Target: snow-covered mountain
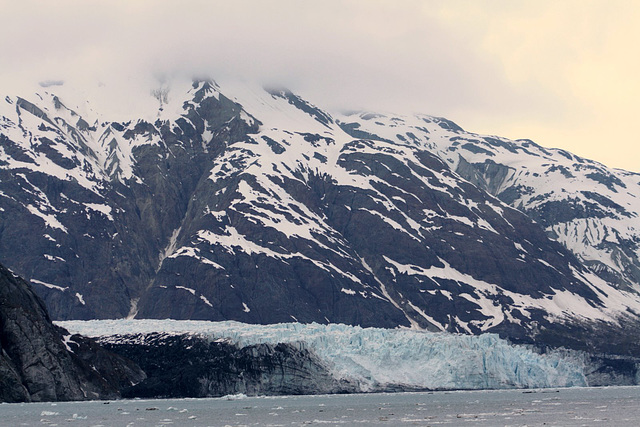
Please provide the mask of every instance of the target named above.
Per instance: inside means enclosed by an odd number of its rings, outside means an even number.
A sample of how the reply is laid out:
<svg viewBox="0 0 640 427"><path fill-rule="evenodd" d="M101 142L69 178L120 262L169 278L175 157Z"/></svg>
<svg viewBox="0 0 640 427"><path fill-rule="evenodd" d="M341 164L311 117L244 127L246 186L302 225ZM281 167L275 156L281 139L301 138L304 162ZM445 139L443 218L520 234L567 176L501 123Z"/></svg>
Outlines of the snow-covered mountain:
<svg viewBox="0 0 640 427"><path fill-rule="evenodd" d="M638 238L633 223L640 210L638 176L533 144L467 133L447 120L425 116L406 118L368 114L331 115L288 91L235 83L219 84L207 80L162 87L134 103L122 99L122 111L100 102L100 89L87 94L62 86L50 86L24 97L7 95L0 105L0 260L30 280L56 319L120 318L124 317L229 320L266 324L293 321L385 327L399 326L466 333L494 332L513 339L626 353L640 352L629 331L637 331L640 298L636 279Z"/></svg>
<svg viewBox="0 0 640 427"><path fill-rule="evenodd" d="M560 242L586 266L598 276L622 289L640 292L640 225L638 221L640 210L640 174L609 168L597 162L579 157L563 150L544 148L530 140L510 140L505 138L468 133L452 122L442 119L418 115L413 117L361 113L339 116L343 129L353 135L366 132L369 138L416 144L432 151L448 163L450 167L463 177L511 206L520 210L542 225L551 238Z"/></svg>

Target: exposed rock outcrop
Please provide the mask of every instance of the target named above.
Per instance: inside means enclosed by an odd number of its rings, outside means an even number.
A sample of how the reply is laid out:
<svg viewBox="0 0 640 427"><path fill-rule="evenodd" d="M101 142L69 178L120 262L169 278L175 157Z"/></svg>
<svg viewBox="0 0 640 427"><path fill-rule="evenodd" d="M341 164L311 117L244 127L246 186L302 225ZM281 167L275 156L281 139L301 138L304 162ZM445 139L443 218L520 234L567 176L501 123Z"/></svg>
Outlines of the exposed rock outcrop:
<svg viewBox="0 0 640 427"><path fill-rule="evenodd" d="M120 388L126 383L131 384L142 380L146 376L134 363L102 349L90 339L71 335L65 330L52 324L43 304L26 282L1 265L0 267L0 402L105 399L118 397Z"/></svg>

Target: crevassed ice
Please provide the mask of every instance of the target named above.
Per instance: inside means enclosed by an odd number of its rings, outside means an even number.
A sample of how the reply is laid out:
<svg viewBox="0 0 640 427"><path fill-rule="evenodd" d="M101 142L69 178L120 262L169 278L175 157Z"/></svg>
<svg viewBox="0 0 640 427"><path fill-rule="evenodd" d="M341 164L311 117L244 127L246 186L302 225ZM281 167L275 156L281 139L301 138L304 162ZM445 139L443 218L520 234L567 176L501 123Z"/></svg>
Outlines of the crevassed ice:
<svg viewBox="0 0 640 427"><path fill-rule="evenodd" d="M271 325L252 325L231 321L224 322L122 319L117 320L65 321L56 323L72 332L94 337L157 332L172 334L197 334L213 339L226 338L241 346L263 343L297 343L313 350L330 368L334 376L358 382L363 392L385 384L399 384L418 388L473 389L500 388L528 388L586 386L583 359L563 353L538 354L526 347L513 345L493 334L475 336L396 329L364 328L339 324L328 325L291 323ZM117 341L119 337L113 337L109 341Z"/></svg>

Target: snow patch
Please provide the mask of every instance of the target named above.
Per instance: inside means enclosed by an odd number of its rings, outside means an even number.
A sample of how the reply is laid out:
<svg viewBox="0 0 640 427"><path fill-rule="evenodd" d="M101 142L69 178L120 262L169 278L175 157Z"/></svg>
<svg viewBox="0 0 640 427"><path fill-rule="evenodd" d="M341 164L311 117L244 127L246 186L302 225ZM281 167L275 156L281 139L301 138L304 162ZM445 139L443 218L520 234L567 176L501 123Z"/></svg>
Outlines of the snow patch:
<svg viewBox="0 0 640 427"><path fill-rule="evenodd" d="M101 213L105 216L111 221L113 221L112 210L111 206L105 205L106 204L88 203L84 203L84 204L89 210L94 211Z"/></svg>
<svg viewBox="0 0 640 427"><path fill-rule="evenodd" d="M76 293L75 295L79 302L83 305L85 305L86 304L84 300L83 295L79 293Z"/></svg>
<svg viewBox="0 0 640 427"><path fill-rule="evenodd" d="M180 286L175 286L176 289L181 289L185 290L189 292L193 295L197 294L195 293L197 292L193 289L188 287Z"/></svg>
<svg viewBox="0 0 640 427"><path fill-rule="evenodd" d="M207 305L211 307L213 307L213 306L210 302L204 295L200 295L199 298Z"/></svg>
<svg viewBox="0 0 640 427"><path fill-rule="evenodd" d="M38 280L34 279L30 279L30 282L44 286L48 288L57 290L65 292L68 288L69 287L63 287L56 285L48 283Z"/></svg>
<svg viewBox="0 0 640 427"><path fill-rule="evenodd" d="M46 226L52 228L59 229L64 232L68 234L67 228L59 221L55 215L42 213L42 212L32 205L27 205L26 207L29 212L34 215L40 217L44 221Z"/></svg>

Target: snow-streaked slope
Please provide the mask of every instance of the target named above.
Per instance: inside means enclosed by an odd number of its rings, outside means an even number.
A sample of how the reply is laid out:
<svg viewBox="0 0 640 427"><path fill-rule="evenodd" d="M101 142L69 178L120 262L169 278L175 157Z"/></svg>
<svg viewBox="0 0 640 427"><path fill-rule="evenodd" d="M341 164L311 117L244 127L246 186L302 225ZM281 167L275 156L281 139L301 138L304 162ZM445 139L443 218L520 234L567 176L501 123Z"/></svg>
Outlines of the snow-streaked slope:
<svg viewBox="0 0 640 427"><path fill-rule="evenodd" d="M529 140L515 140L466 132L453 123L443 119L423 115L409 116L393 116L362 113L338 116L346 130L367 133L372 137L426 148L435 152L460 174L512 206L525 212L545 227L549 234L559 241L601 277L622 287L640 291L640 228L638 221L640 213L640 174L609 168L599 163L576 156L563 150L545 148Z"/></svg>
<svg viewBox="0 0 640 427"><path fill-rule="evenodd" d="M315 352L329 367L336 378L349 380L359 384L362 391L368 391L382 385L398 385L419 388L444 389L465 389L554 387L583 386L587 384L584 374L584 362L577 354L559 353L538 354L524 347L512 345L492 333L476 336L356 327L336 324L328 325L291 323L263 326L229 322L178 321L167 320L113 320L109 321L69 321L57 323L71 332L96 338L100 341L114 343L134 343L144 339L144 334L156 332L171 334L197 334L213 340L222 339L244 346L260 343L300 343Z"/></svg>
<svg viewBox="0 0 640 427"><path fill-rule="evenodd" d="M157 254L153 254L164 238L164 218L174 214L175 208L163 205L163 201L180 192L181 182L176 183L162 172L180 157L194 158L187 144L196 144L199 151L206 149L200 137L196 141L180 139L185 118L193 108L192 101L199 87L188 81L176 81L171 90L162 87L157 91L117 98L105 87L83 88L61 85L35 88L33 93L4 95L0 101L0 200L4 232L0 247L3 260L34 282L54 317L109 317L126 315L156 267ZM77 289L85 304L75 297ZM40 288L40 282L52 285ZM155 206L149 199L159 200Z"/></svg>
<svg viewBox="0 0 640 427"><path fill-rule="evenodd" d="M0 102L0 129L5 137L17 146L10 149L20 151L21 161L5 152L3 158L7 164L2 168L11 169L26 169L51 175L66 181L75 181L84 187L97 192L105 187L102 181L111 179L126 180L134 178L135 157L133 151L141 145L158 144L160 139L158 128L143 134L131 134L137 125L178 120L186 111L185 102L191 99L196 89L187 81L176 81L174 89L159 88L157 93L152 91L145 96L132 99L113 99L108 87L99 86L85 91L66 85L34 89L27 99L17 95L7 96Z"/></svg>
<svg viewBox="0 0 640 427"><path fill-rule="evenodd" d="M321 112L308 104L309 110L298 107L295 95L282 91L264 91L257 87L230 84L221 90L261 123L258 131L249 141L233 143L225 156L216 160L209 179L215 181L239 174L251 176L251 182L241 181L236 190L241 196L222 211L211 212L219 222L231 211L239 213L252 222L275 230L289 239L304 240L356 263L363 260L356 258L345 240L327 219L324 211L319 214L291 195L281 182L289 179L308 186L314 174L336 186L353 187L369 192L377 208L360 210L379 218L390 227L418 242L424 242L433 236L433 224L451 221L463 226L499 234L478 211L491 209L503 219L505 206L492 199L482 200L485 206L456 194L464 184L455 176L432 169L427 177L415 171L413 165L423 162L419 157L423 152L400 138L387 135L374 143L353 140L353 136L336 127L330 116L320 116ZM572 317L613 322L618 315L629 310L637 310L638 298L616 290L600 279L578 271L573 266L569 273L593 290L603 303L596 307L583 296L566 289L555 289L539 298L526 296L480 280L453 267L444 259L438 257L439 266L431 265L427 268L416 266L411 272L403 271L404 266L383 255L386 270L395 278L400 275L449 280L471 285L476 291L475 295L463 297L480 307L480 311L488 320L474 322L482 331L497 325L513 314L494 303L488 295L506 295L514 301L513 307L529 318L527 308L539 309L558 319ZM411 197L426 205L419 194L406 190L403 184L393 186L389 178L382 179L370 169L372 165L359 159L366 166L364 171L346 165L346 156L352 154L360 156L366 155L390 157L404 165L404 174L392 171L390 167L381 163L394 177L407 180L406 171L417 178L428 191L453 195L465 214L460 215L424 209L422 214L416 217L401 208ZM356 276L335 265L299 253L284 253L258 245L228 225L222 236L200 231L199 237L211 244L220 244L233 253L233 246L242 251L283 259L294 257L305 259L326 270L354 280L358 284L362 283ZM410 301L403 301L415 314L441 330L451 326L438 321ZM515 242L523 261L537 263L540 268L554 268L540 257L530 260L528 251ZM227 165L240 158L243 168L229 170ZM374 296L390 298L383 285ZM341 292L358 297L358 291L342 287ZM397 196L380 190L381 186L392 187ZM385 123L387 132L398 125L393 123ZM441 293L440 289L430 290L421 289L421 292ZM418 148L434 148L427 143ZM440 125L431 134L444 129ZM445 123L434 118L431 123ZM292 207L297 215L291 216Z"/></svg>

